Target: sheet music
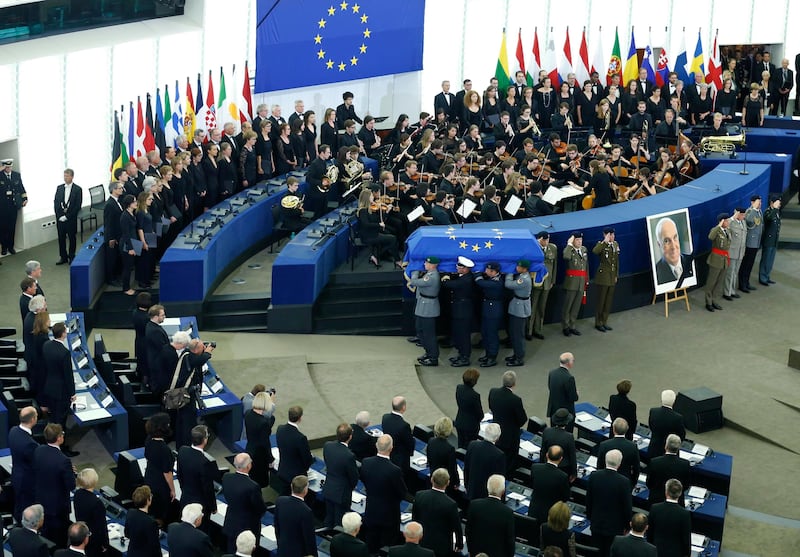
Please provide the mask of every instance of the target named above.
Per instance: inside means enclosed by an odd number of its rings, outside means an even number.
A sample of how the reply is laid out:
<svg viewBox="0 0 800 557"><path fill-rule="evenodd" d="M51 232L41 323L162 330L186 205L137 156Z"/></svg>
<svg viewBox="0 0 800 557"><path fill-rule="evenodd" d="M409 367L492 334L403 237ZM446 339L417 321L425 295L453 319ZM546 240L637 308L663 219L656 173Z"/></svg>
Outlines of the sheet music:
<svg viewBox="0 0 800 557"><path fill-rule="evenodd" d="M509 200L504 209L508 214L512 216L516 216L520 207L522 206L522 199L514 195L512 195Z"/></svg>
<svg viewBox="0 0 800 557"><path fill-rule="evenodd" d="M470 199L464 199L462 204L456 211L456 213L465 219L469 217L478 205Z"/></svg>
<svg viewBox="0 0 800 557"><path fill-rule="evenodd" d="M415 209L410 212L407 216L407 221L412 222L416 220L424 214L424 208L421 206L417 206Z"/></svg>
<svg viewBox="0 0 800 557"><path fill-rule="evenodd" d="M556 205L560 201L572 197L576 197L585 193L583 189L570 185L560 188L550 186L542 197L544 201L552 205Z"/></svg>

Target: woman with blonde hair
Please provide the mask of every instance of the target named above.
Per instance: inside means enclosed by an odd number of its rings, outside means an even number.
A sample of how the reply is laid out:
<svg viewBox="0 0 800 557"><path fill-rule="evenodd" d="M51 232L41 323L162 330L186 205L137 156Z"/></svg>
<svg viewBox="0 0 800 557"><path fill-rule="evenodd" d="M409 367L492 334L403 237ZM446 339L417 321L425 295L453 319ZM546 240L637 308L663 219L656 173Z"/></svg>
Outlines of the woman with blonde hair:
<svg viewBox="0 0 800 557"><path fill-rule="evenodd" d="M453 423L449 417L441 417L436 421L433 431L434 435L428 441L426 453L428 462L429 469L433 471L440 468L446 469L450 476L450 482L447 489L448 492L455 492L460 484L460 480L457 467L455 447L449 442L449 438L453 432L454 427Z"/></svg>
<svg viewBox="0 0 800 557"><path fill-rule="evenodd" d="M569 525L571 513L568 505L562 501L558 501L549 509L547 522L540 526L540 547L554 546L560 548L565 557L576 557L576 549L575 534L569 529Z"/></svg>

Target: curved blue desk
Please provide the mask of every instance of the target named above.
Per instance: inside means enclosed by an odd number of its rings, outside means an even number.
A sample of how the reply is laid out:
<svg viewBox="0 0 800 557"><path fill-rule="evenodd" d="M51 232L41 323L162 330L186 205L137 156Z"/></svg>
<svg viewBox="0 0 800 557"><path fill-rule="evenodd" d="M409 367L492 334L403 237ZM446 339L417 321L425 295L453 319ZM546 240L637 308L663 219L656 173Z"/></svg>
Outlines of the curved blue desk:
<svg viewBox="0 0 800 557"><path fill-rule="evenodd" d="M746 128L746 151L753 153L759 152L764 153L785 153L791 155L795 153L800 145L800 130L796 129L770 128Z"/></svg>
<svg viewBox="0 0 800 557"><path fill-rule="evenodd" d="M781 193L788 187L791 178L792 164L792 157L784 153L761 153L737 152L737 159L730 159L727 155L715 154L699 158L701 173L704 174L715 168L720 167L730 173L738 173L745 168L748 172L753 164L767 164L771 166L770 185L769 189L770 193Z"/></svg>
<svg viewBox="0 0 800 557"><path fill-rule="evenodd" d="M100 227L95 232L80 248L70 266L70 298L71 307L77 311L83 311L89 308L102 291L105 280L105 245L103 241L104 227Z"/></svg>

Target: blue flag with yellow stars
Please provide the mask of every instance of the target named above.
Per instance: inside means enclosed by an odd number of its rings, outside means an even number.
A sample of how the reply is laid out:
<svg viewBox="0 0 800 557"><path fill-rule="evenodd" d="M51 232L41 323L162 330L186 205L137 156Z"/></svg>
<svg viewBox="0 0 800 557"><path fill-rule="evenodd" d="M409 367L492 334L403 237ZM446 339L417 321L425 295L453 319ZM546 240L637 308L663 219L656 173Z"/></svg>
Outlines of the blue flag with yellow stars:
<svg viewBox="0 0 800 557"><path fill-rule="evenodd" d="M463 256L472 260L476 264L472 272L482 272L487 262L500 262L502 273L514 273L518 260L525 259L531 263L530 270L538 283L546 271L542 250L529 229L498 229L469 227L463 228L451 226L431 226L417 229L408 239L405 260L409 263L406 272L424 269L424 262L427 257L434 256L440 258L439 271L444 272L455 272L458 257Z"/></svg>
<svg viewBox="0 0 800 557"><path fill-rule="evenodd" d="M257 23L255 92L260 93L421 70L423 54L424 0L294 0L257 0Z"/></svg>

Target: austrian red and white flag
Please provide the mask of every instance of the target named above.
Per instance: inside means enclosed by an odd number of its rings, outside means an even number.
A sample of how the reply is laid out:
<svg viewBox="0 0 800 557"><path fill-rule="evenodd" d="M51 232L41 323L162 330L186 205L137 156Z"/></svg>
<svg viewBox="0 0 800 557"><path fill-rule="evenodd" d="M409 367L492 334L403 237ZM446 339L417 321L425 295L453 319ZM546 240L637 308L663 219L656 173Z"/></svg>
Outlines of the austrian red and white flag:
<svg viewBox="0 0 800 557"><path fill-rule="evenodd" d="M565 40L563 48L562 55L559 59L558 68L558 73L560 80L557 82L553 81L553 86L556 87L560 85L560 83L566 81L568 77L568 74L573 73L572 52L568 26L565 33Z"/></svg>
<svg viewBox="0 0 800 557"><path fill-rule="evenodd" d="M579 52L579 58L574 66L574 70L576 74L576 79L582 88L583 82L590 79L590 68L587 43L586 38L586 31L584 26Z"/></svg>
<svg viewBox="0 0 800 557"><path fill-rule="evenodd" d="M539 73L542 68L541 56L538 37L538 28L535 28L534 33L534 38L532 50L533 58L528 68L533 81L534 85L538 84L539 80Z"/></svg>

